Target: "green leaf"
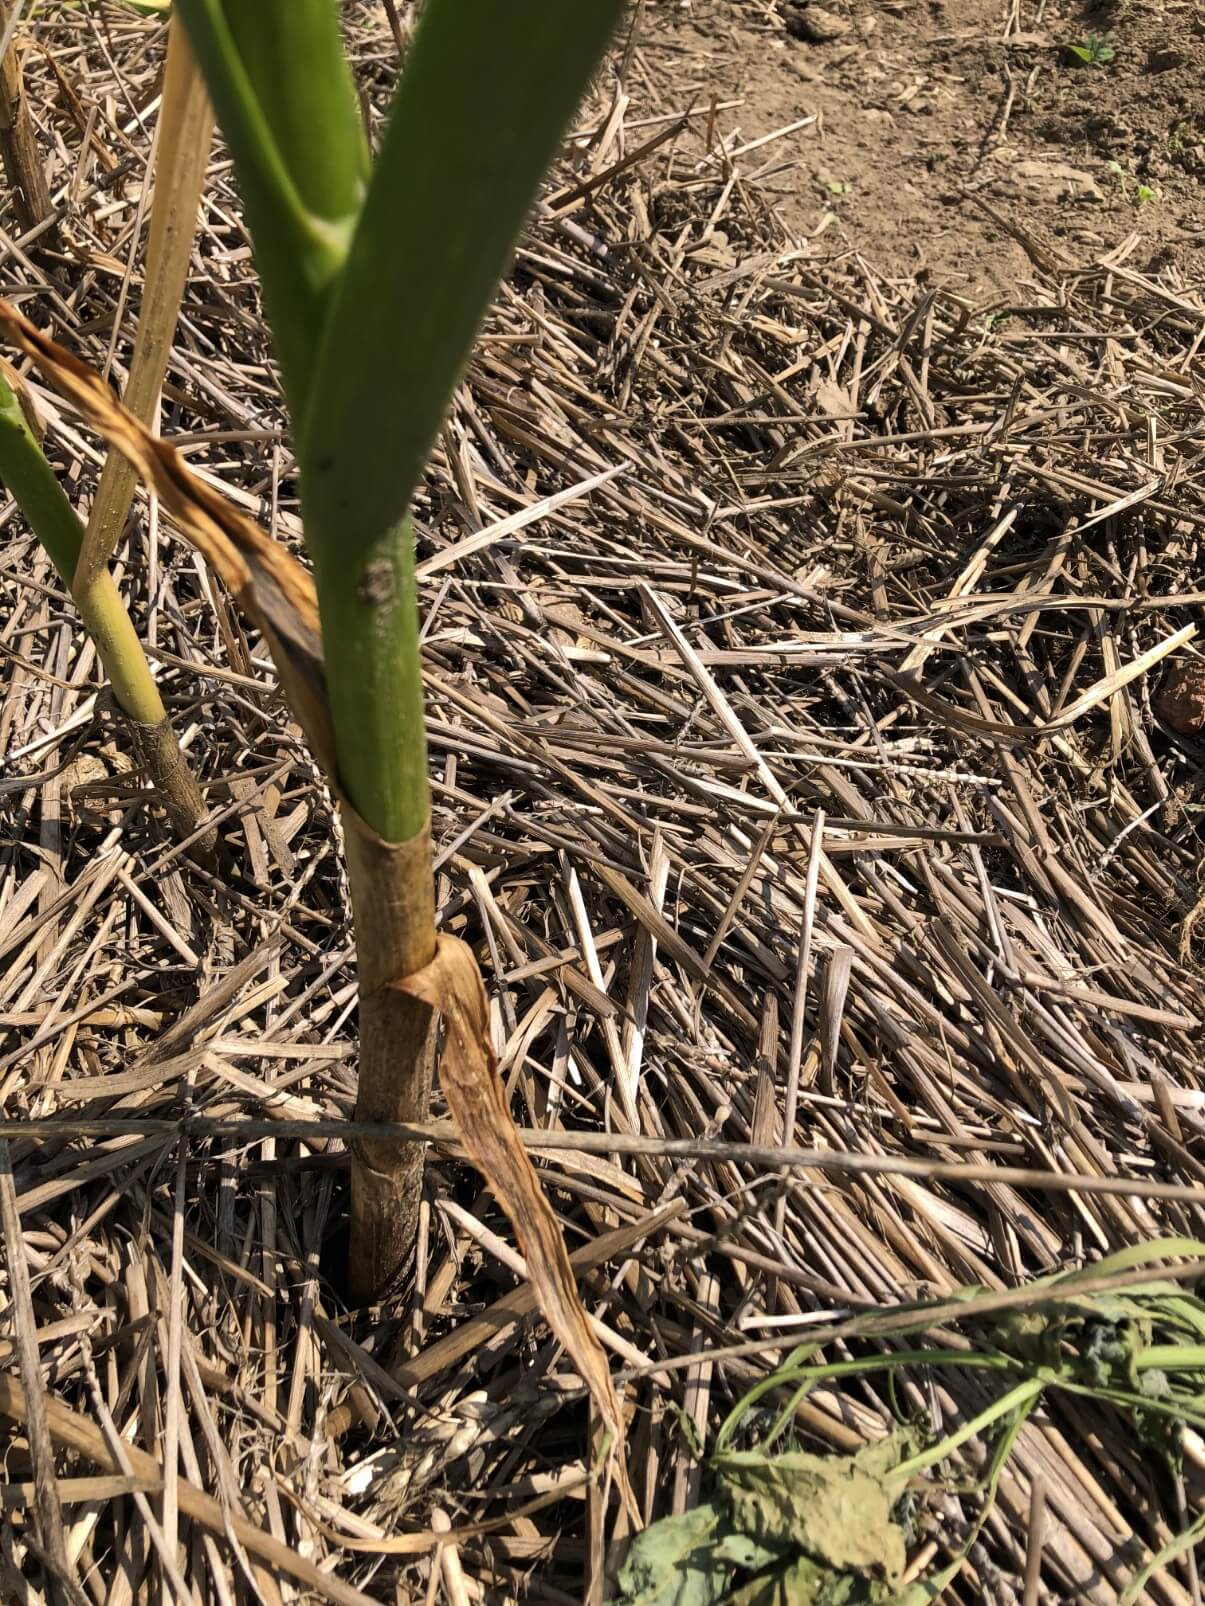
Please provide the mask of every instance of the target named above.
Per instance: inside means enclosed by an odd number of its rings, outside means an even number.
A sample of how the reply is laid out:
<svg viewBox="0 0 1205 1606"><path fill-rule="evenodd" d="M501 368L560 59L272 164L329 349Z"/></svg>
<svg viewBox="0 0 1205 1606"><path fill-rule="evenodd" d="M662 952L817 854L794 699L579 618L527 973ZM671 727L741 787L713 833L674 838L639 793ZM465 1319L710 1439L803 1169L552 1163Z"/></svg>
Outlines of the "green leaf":
<svg viewBox="0 0 1205 1606"><path fill-rule="evenodd" d="M1119 1606L1130 1606L1146 1597L1146 1586L1153 1576L1168 1566L1181 1555L1205 1541L1205 1514L1195 1520L1188 1528L1174 1538L1150 1559L1127 1585L1120 1597Z"/></svg>
<svg viewBox="0 0 1205 1606"><path fill-rule="evenodd" d="M305 414L294 414L306 541L314 558L341 779L351 802L374 829L389 841L407 840L424 827L427 812L412 547L402 522L454 388L540 180L623 6L620 0L427 0L363 209L328 313Z"/></svg>
<svg viewBox="0 0 1205 1606"><path fill-rule="evenodd" d="M897 1591L882 1583L821 1567L805 1557L799 1557L786 1566L761 1575L726 1597L724 1606L925 1606L937 1599L962 1567L962 1557L927 1580L915 1582Z"/></svg>
<svg viewBox="0 0 1205 1606"><path fill-rule="evenodd" d="M43 453L30 428L18 397L0 370L0 481L16 502L32 529L48 552L66 585L71 588L83 540L83 527L58 478Z"/></svg>
<svg viewBox="0 0 1205 1606"><path fill-rule="evenodd" d="M904 1532L890 1517L899 1493L888 1490L883 1477L866 1470L852 1457L821 1456L797 1450L770 1458L751 1452L730 1453L716 1459L715 1465L730 1507L733 1528L770 1545L794 1544L811 1558L838 1571L854 1571L896 1584L903 1573L906 1559Z"/></svg>
<svg viewBox="0 0 1205 1606"><path fill-rule="evenodd" d="M853 1455L853 1463L861 1471L874 1478L884 1479L906 1459L915 1455L930 1439L926 1429L918 1424L907 1424L898 1427L885 1438L864 1446Z"/></svg>
<svg viewBox="0 0 1205 1606"><path fill-rule="evenodd" d="M369 157L353 79L343 48L335 0L223 0L226 19L266 122L298 196L307 211L334 224L353 223L362 204L369 174Z"/></svg>
<svg viewBox="0 0 1205 1606"><path fill-rule="evenodd" d="M899 1590L905 1563L905 1533L890 1515L901 1494L891 1477L906 1456L914 1454L924 1435L919 1428L907 1427L851 1456L822 1456L793 1451L774 1456L751 1452L718 1455L711 1464L718 1477L714 1501L696 1511L656 1523L636 1539L620 1577L621 1600L629 1606L705 1606L722 1598L727 1606L920 1606L929 1596ZM730 1582L745 1578L730 1595Z"/></svg>
<svg viewBox="0 0 1205 1606"><path fill-rule="evenodd" d="M721 1560L742 1571L755 1572L781 1563L784 1556L784 1547L780 1545L768 1545L746 1534L731 1531L721 1537L715 1548L714 1554Z"/></svg>
<svg viewBox="0 0 1205 1606"><path fill-rule="evenodd" d="M622 0L508 0L428 0L410 53L371 185L325 331L307 417L297 425L304 513L320 575L324 565L363 567L376 543L397 526L409 502L461 371L542 176L622 10Z"/></svg>
<svg viewBox="0 0 1205 1606"><path fill-rule="evenodd" d="M754 1579L728 1596L726 1606L847 1606L872 1599L865 1582L844 1574L838 1575L804 1557L798 1557L788 1565Z"/></svg>
<svg viewBox="0 0 1205 1606"><path fill-rule="evenodd" d="M721 1520L715 1505L704 1504L694 1510L652 1524L635 1538L618 1576L619 1600L625 1606L708 1606L723 1599L734 1565L720 1560L716 1542L721 1534Z"/></svg>
<svg viewBox="0 0 1205 1606"><path fill-rule="evenodd" d="M1205 1241L1189 1237L1171 1236L1133 1244L1099 1260L1069 1272L1053 1273L1034 1281L1033 1287L1072 1285L1084 1281L1094 1281L1153 1262L1175 1259L1205 1259Z"/></svg>
<svg viewBox="0 0 1205 1606"><path fill-rule="evenodd" d="M176 0L234 161L285 389L295 425L305 406L331 288L343 266L362 195L367 160L352 85L340 42L333 0Z"/></svg>
<svg viewBox="0 0 1205 1606"><path fill-rule="evenodd" d="M1069 55L1086 65L1104 65L1113 60L1116 53L1107 36L1097 35L1089 35L1084 42L1070 43L1065 47Z"/></svg>

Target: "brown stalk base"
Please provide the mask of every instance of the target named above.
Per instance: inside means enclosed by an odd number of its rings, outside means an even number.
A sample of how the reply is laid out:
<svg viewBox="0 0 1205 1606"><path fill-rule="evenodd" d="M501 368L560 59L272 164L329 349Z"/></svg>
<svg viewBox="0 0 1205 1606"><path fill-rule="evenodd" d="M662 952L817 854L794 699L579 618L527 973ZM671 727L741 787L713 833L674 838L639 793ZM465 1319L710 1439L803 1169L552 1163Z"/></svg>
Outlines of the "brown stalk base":
<svg viewBox="0 0 1205 1606"><path fill-rule="evenodd" d="M14 49L10 47L0 64L0 151L23 230L33 229L51 214L52 208L46 180L25 99L19 64ZM4 14L0 10L0 24Z"/></svg>
<svg viewBox="0 0 1205 1606"><path fill-rule="evenodd" d="M404 844L385 844L345 805L343 809L347 860L355 924L360 994L359 1019L360 1039L357 1121L406 1122L426 1119L429 1105L435 1043L434 1014L427 1005L391 985L428 965L435 952L434 896L429 829ZM374 1142L369 1139L352 1144L349 1288L353 1299L368 1301L386 1293L404 1273L413 1254L422 1184L424 1145Z"/></svg>
<svg viewBox="0 0 1205 1606"><path fill-rule="evenodd" d="M211 825L197 835L206 811L204 798L199 785L182 752L168 717L155 724L143 724L127 716L127 722L138 759L161 796L175 836L182 842L195 837L188 849L190 856L204 867L212 867L216 860L217 832Z"/></svg>

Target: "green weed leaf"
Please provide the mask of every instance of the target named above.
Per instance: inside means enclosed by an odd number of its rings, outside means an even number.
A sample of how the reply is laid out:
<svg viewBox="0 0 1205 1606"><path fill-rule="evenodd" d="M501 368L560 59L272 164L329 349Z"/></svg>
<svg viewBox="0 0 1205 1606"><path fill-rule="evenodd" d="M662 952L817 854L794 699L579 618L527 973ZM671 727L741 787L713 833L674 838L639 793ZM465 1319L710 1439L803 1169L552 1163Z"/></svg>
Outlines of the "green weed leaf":
<svg viewBox="0 0 1205 1606"><path fill-rule="evenodd" d="M769 1545L795 1545L813 1559L835 1569L850 1570L896 1582L902 1574L906 1557L903 1531L890 1518L898 1494L888 1491L883 1478L861 1468L854 1457L829 1457L798 1451L768 1458L751 1451L725 1455L717 1465L735 1529Z"/></svg>
<svg viewBox="0 0 1205 1606"><path fill-rule="evenodd" d="M1083 65L1106 65L1115 58L1116 51L1106 35L1089 35L1086 40L1067 44L1066 51L1071 58Z"/></svg>
<svg viewBox="0 0 1205 1606"><path fill-rule="evenodd" d="M1205 1242L1171 1237L1134 1244L1094 1263L1038 1278L1030 1286L1032 1303L1010 1312L976 1312L983 1289L960 1290L958 1324L987 1321L991 1329L976 1349L955 1353L905 1352L822 1365L808 1364L817 1346L806 1344L735 1404L718 1437L711 1505L673 1521L676 1552L658 1547L658 1523L636 1543L652 1550L675 1577L660 1577L661 1594L620 1597L650 1606L678 1600L734 1606L930 1606L952 1582L989 1514L1020 1433L1046 1396L1064 1391L1122 1414L1133 1437L1174 1468L1180 1464L1184 1426L1205 1427L1205 1303L1197 1289L1159 1276L1157 1262L1205 1258ZM794 1391L770 1421L769 1442L788 1429L800 1397L819 1380L892 1371L898 1365L995 1370L1010 1380L1010 1387L937 1444L915 1425L900 1429L887 1440L846 1457L725 1450L735 1433L760 1431L765 1415L755 1404L774 1388ZM961 1554L944 1567L904 1585L906 1486L919 1475L947 1460L962 1443L990 1441L992 1452L981 1480L982 1509ZM1151 1560L1128 1588L1131 1601L1154 1571L1205 1537L1204 1519ZM1121 1288L1099 1289L1100 1281L1150 1266L1150 1279Z"/></svg>
<svg viewBox="0 0 1205 1606"><path fill-rule="evenodd" d="M874 1600L870 1584L846 1574L836 1574L801 1556L784 1568L755 1579L729 1596L727 1606L849 1606Z"/></svg>
<svg viewBox="0 0 1205 1606"><path fill-rule="evenodd" d="M717 1508L709 1503L678 1516L667 1518L651 1525L635 1538L618 1577L619 1599L627 1606L709 1606L723 1598L734 1564L725 1564L719 1553L724 1529Z"/></svg>

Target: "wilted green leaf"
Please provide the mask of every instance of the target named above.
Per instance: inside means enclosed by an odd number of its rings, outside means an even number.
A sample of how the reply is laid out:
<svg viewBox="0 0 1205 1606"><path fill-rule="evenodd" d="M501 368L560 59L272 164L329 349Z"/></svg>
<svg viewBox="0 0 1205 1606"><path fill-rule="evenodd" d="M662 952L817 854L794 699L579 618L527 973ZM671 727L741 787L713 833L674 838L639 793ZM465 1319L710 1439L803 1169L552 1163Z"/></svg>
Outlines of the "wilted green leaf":
<svg viewBox="0 0 1205 1606"><path fill-rule="evenodd" d="M786 1566L755 1579L728 1597L725 1606L853 1606L857 1603L867 1603L872 1599L866 1583L847 1574L836 1574L803 1556Z"/></svg>
<svg viewBox="0 0 1205 1606"><path fill-rule="evenodd" d="M767 1545L749 1535L733 1531L724 1534L716 1545L714 1554L722 1561L741 1571L755 1572L780 1564L789 1552L786 1547L779 1545Z"/></svg>
<svg viewBox="0 0 1205 1606"><path fill-rule="evenodd" d="M618 1576L619 1600L626 1606L709 1606L722 1600L734 1566L720 1559L716 1542L722 1539L721 1521L715 1506L707 1504L685 1513L656 1522L636 1537Z"/></svg>
<svg viewBox="0 0 1205 1606"><path fill-rule="evenodd" d="M719 1476L715 1501L692 1512L654 1524L635 1540L618 1579L624 1606L708 1606L722 1599L731 1606L852 1606L889 1601L906 1564L904 1533L890 1516L899 1493L888 1484L889 1474L924 1441L920 1429L906 1428L847 1457L790 1452L771 1457L753 1452L723 1454L712 1463ZM729 1596L727 1591L735 1577L756 1574Z"/></svg>
<svg viewBox="0 0 1205 1606"><path fill-rule="evenodd" d="M933 1606L961 1569L962 1560L960 1556L955 1562L924 1580L909 1584L897 1591L885 1583L865 1580L848 1573L837 1573L800 1557L789 1565L755 1579L726 1598L723 1606Z"/></svg>
<svg viewBox="0 0 1205 1606"><path fill-rule="evenodd" d="M1032 1283L1033 1304L1010 1312L992 1312L991 1337L979 1351L945 1356L892 1356L892 1362L993 1366L1021 1378L955 1434L935 1445L919 1427L908 1427L850 1457L719 1451L710 1462L717 1479L707 1517L711 1537L697 1537L687 1581L694 1588L707 1573L707 1546L711 1547L710 1593L650 1595L650 1606L679 1599L735 1606L933 1606L960 1570L967 1551L928 1576L903 1584L906 1540L900 1495L910 1476L947 1458L959 1442L995 1435L985 1478L983 1510L966 1543L968 1550L988 1514L1020 1428L1048 1390L1070 1390L1120 1412L1137 1438L1177 1465L1184 1425L1205 1421L1199 1402L1205 1375L1205 1302L1194 1290L1159 1276L1156 1261L1205 1258L1205 1243L1181 1238L1137 1244L1074 1271L1053 1273ZM736 1405L719 1439L723 1447L735 1432L753 1429L752 1406L774 1387L799 1386L848 1368L807 1366L812 1350L806 1345ZM1092 1292L1092 1282L1151 1265L1151 1280L1121 1290ZM969 1321L983 1289L959 1291ZM789 1403L773 1420L771 1441L790 1417ZM864 1362L866 1371L885 1365L881 1358Z"/></svg>
<svg viewBox="0 0 1205 1606"><path fill-rule="evenodd" d="M936 1599L960 1568L961 1560L925 1582L911 1584L898 1591L882 1582L868 1580L849 1573L834 1572L801 1556L788 1565L763 1574L725 1598L724 1606L927 1606Z"/></svg>
<svg viewBox="0 0 1205 1606"><path fill-rule="evenodd" d="M890 1516L898 1495L887 1488L882 1474L876 1475L859 1466L855 1458L822 1456L799 1451L768 1458L754 1452L732 1453L718 1459L716 1465L731 1511L732 1527L767 1544L794 1544L811 1558L837 1570L851 1570L894 1583L902 1576L906 1559L904 1534Z"/></svg>
<svg viewBox="0 0 1205 1606"><path fill-rule="evenodd" d="M925 1429L918 1425L905 1425L899 1427L885 1438L865 1446L854 1454L853 1461L859 1470L877 1479L883 1479L905 1460L917 1453L928 1440L928 1435Z"/></svg>
<svg viewBox="0 0 1205 1606"><path fill-rule="evenodd" d="M1095 1320L1084 1324L1081 1345L1081 1359L1091 1383L1102 1388L1114 1383L1136 1388L1135 1357L1137 1342L1135 1331L1130 1323Z"/></svg>

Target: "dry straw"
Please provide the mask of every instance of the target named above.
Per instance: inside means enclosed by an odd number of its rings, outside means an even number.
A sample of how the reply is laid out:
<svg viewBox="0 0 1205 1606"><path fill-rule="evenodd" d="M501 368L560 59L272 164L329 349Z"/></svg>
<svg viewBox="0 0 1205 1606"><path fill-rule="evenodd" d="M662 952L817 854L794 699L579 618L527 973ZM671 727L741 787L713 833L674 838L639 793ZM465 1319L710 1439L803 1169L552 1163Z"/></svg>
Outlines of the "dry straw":
<svg viewBox="0 0 1205 1606"><path fill-rule="evenodd" d="M1180 933L1198 901L1197 744L1161 728L1148 706L1158 651L1199 618L1201 403L1192 368L1205 308L1173 269L1144 273L1133 241L1102 262L1035 266L1018 308L987 323L947 290L881 273L853 253L788 237L770 206L784 159L772 146L729 164L702 111L654 97L656 56L637 45L621 89L609 76L521 248L415 500L439 924L473 943L490 985L502 1075L520 1125L557 1134L540 1165L603 1341L625 1373L634 1487L646 1518L682 1508L697 1465L677 1407L714 1434L733 1402L803 1337L973 1283L1014 1304L1031 1278L1166 1234L1203 1235L1200 967ZM428 1588L435 1544L453 1545L466 1588L582 1597L602 1566L600 1500L581 1485L580 1381L504 1264L505 1222L456 1159L431 1151L415 1296L352 1328L322 1271L345 1157L324 1126L354 1111L352 939L329 802L275 686L262 644L179 547L159 562L157 647L178 703L200 670L216 809L246 844L246 871L222 884L135 837L49 808L88 723L90 658L76 633L34 666L28 634L62 627L64 594L17 536L5 551L4 801L17 824L0 848L0 1068L7 1115L55 1122L59 1135L9 1139L43 1375L53 1406L115 1429L165 1471L169 1400L192 1587L223 1600L265 1553L193 1523L186 1482L347 1590L371 1599ZM1183 1526L1175 1479L1092 1401L1057 1400L1019 1432L994 1518L946 1598L974 1602L1036 1573L1046 1593L1107 1606ZM206 283L193 285L166 390L169 429L201 474L295 542L298 506L230 177L222 169L205 203ZM811 1448L847 1451L885 1431L897 1406L957 1426L988 1404L974 1376L913 1368L887 1389L829 1381L800 1404L794 1429ZM154 1542L135 1497L101 1493L67 1512L72 1564L136 1577ZM146 21L121 16L107 49L68 19L54 36L63 70L113 94L150 84ZM934 1492L913 1561L955 1555L981 1509L975 1478L991 1447L972 1439L960 1477ZM63 304L43 284L38 316L99 364L108 334L89 331L113 287L85 274ZM356 13L352 51L369 108L384 107L396 49L384 15ZM130 214L109 212L116 179L86 168L78 224L96 253L120 250ZM747 1138L855 1154L868 1169L784 1177ZM1191 1606L1196 1576L1178 1556L1144 1584L1158 1606ZM74 1136L87 1117L172 1121L171 1129ZM86 438L64 414L51 428L55 453L90 466ZM180 1149L178 1119L188 1111L231 1124ZM1202 1451L1188 1438L1181 1490L1190 1511ZM677 131L639 164L613 170L666 123ZM69 119L42 67L30 97ZM1149 1198L1087 1190L1078 1177L1151 1189ZM849 951L839 1019L828 965ZM64 1480L104 1470L100 1457L57 1467ZM784 1090L795 1085L797 1130L783 1132ZM491 542L490 529L522 511L531 522ZM818 808L828 875L811 855ZM805 928L816 966L798 974Z"/></svg>

